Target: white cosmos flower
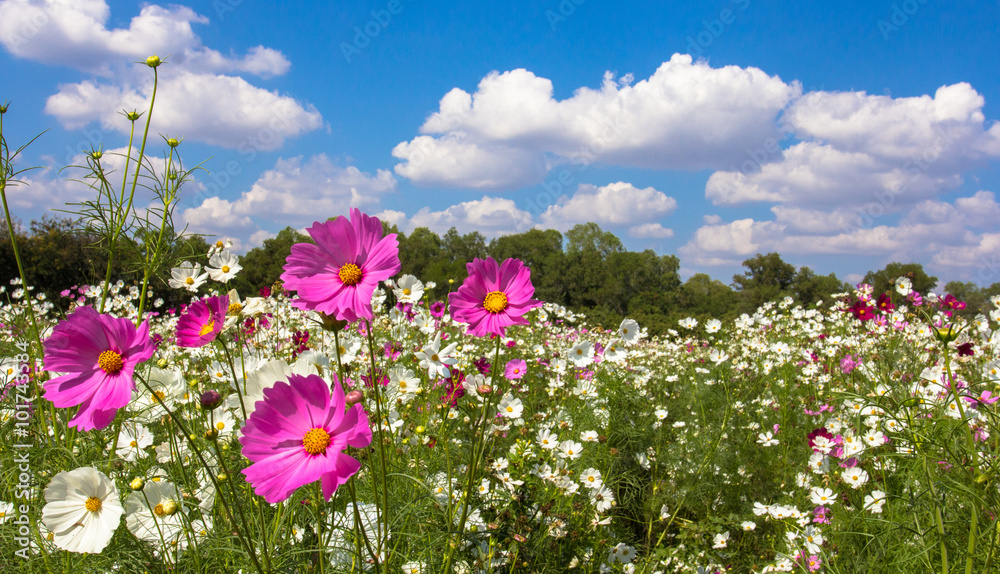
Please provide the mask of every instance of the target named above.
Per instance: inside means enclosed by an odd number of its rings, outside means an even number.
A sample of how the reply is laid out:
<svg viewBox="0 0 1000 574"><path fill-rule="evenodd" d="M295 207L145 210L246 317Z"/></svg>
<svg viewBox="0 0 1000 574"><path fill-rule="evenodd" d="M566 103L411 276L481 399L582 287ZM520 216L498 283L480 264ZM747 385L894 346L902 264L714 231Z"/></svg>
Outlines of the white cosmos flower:
<svg viewBox="0 0 1000 574"><path fill-rule="evenodd" d="M582 485L590 489L599 489L603 484L603 480L601 472L593 468L589 468L583 472L580 478Z"/></svg>
<svg viewBox="0 0 1000 574"><path fill-rule="evenodd" d="M167 282L171 288L186 289L191 292L196 292L198 288L206 282L209 276L208 272L202 273L200 264L185 261L177 268L171 269L171 279Z"/></svg>
<svg viewBox="0 0 1000 574"><path fill-rule="evenodd" d="M228 251L222 251L212 255L209 260L208 273L213 280L225 283L236 277L237 273L243 268L240 266L238 256Z"/></svg>
<svg viewBox="0 0 1000 574"><path fill-rule="evenodd" d="M814 505L831 505L835 503L836 499L832 490L828 488L818 487L814 487L811 489L810 500Z"/></svg>
<svg viewBox="0 0 1000 574"><path fill-rule="evenodd" d="M689 317L679 321L679 325L684 328L690 329L694 329L698 325L698 321L693 318Z"/></svg>
<svg viewBox="0 0 1000 574"><path fill-rule="evenodd" d="M504 418L515 419L521 417L523 410L523 404L521 400L510 395L505 395L501 400L499 406L499 412Z"/></svg>
<svg viewBox="0 0 1000 574"><path fill-rule="evenodd" d="M857 467L845 469L842 473L842 476L845 482L853 489L857 489L864 485L868 480L869 477L866 471Z"/></svg>
<svg viewBox="0 0 1000 574"><path fill-rule="evenodd" d="M881 513L886 500L886 493L880 490L875 490L870 495L866 495L864 499L864 508L873 513Z"/></svg>
<svg viewBox="0 0 1000 574"><path fill-rule="evenodd" d="M568 355L569 360L577 367L584 368L593 363L595 351L593 345L588 341L582 341L569 350Z"/></svg>
<svg viewBox="0 0 1000 574"><path fill-rule="evenodd" d="M558 444L558 437L549 430L550 429L542 428L536 435L536 440L541 447L548 450L554 449Z"/></svg>
<svg viewBox="0 0 1000 574"><path fill-rule="evenodd" d="M414 276L408 274L402 276L397 282L393 291L398 301L405 303L415 303L419 301L424 292L424 284Z"/></svg>
<svg viewBox="0 0 1000 574"><path fill-rule="evenodd" d="M120 457L127 461L132 462L149 454L145 449L153 444L153 434L144 426L137 423L126 423L122 428L118 440L116 454Z"/></svg>
<svg viewBox="0 0 1000 574"><path fill-rule="evenodd" d="M582 452L583 444L570 440L566 440L559 443L558 448L559 454L562 458L567 459L574 460L580 457Z"/></svg>
<svg viewBox="0 0 1000 574"><path fill-rule="evenodd" d="M405 403L410 402L420 390L420 379L409 369L397 366L390 369L389 374L390 385L389 386L389 393L393 400L400 399Z"/></svg>
<svg viewBox="0 0 1000 574"><path fill-rule="evenodd" d="M454 352L457 347L457 343L452 343L441 349L441 335L439 332L432 342L425 346L422 350L415 353L415 357L420 361L420 367L427 370L429 378L447 378L451 376L450 367L457 363L457 359L449 355Z"/></svg>
<svg viewBox="0 0 1000 574"><path fill-rule="evenodd" d="M108 545L118 526L124 510L121 506L115 484L105 475L92 467L82 467L71 471L64 471L57 474L45 489L44 496L47 503L42 509L42 522L53 534L53 542L58 548L72 552L85 553L99 553Z"/></svg>
<svg viewBox="0 0 1000 574"><path fill-rule="evenodd" d="M619 336L627 345L631 345L637 342L640 336L639 327L638 323L632 319L624 319L620 325L618 332Z"/></svg>
<svg viewBox="0 0 1000 574"><path fill-rule="evenodd" d="M142 491L133 491L126 499L126 524L130 531L139 539L154 543L158 547L170 545L181 536L184 526L182 515L183 511L183 500L177 487L168 481L162 480L158 482L148 481Z"/></svg>
<svg viewBox="0 0 1000 574"><path fill-rule="evenodd" d="M713 334L717 332L721 329L722 325L721 321L717 319L711 319L706 322L705 327L706 330L709 334Z"/></svg>

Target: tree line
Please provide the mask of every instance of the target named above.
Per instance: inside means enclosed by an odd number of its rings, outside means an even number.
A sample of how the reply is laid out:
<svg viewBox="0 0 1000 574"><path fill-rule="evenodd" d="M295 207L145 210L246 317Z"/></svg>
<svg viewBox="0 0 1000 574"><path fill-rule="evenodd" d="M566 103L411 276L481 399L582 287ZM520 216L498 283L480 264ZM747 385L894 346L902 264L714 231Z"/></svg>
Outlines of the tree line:
<svg viewBox="0 0 1000 574"><path fill-rule="evenodd" d="M761 304L788 296L804 306L830 305L831 295L854 288L833 274L821 275L808 267L796 267L784 261L778 253L756 254L743 262L744 273L735 275L729 285L700 272L682 281L679 273L680 261L676 255L657 255L653 250L628 251L617 236L592 223L579 224L564 233L537 229L487 240L479 231L461 234L454 227L442 235L422 226L405 235L393 225L384 223L385 232L398 233L402 272L438 284L428 297L444 300L448 291L457 288L466 277L466 263L477 257L520 258L530 269L537 298L586 314L593 323L609 328L616 327L623 316L633 317L653 334L663 333L683 318L731 320L742 313L753 313ZM74 285L92 284L102 278L108 261L93 237L77 232L72 220L48 217L15 230L29 283L63 309L69 303L59 297L60 292ZM243 270L229 285L245 297L277 282L292 245L311 239L289 226L240 258ZM938 278L927 274L919 263L892 263L880 270L868 272L863 281L873 285L876 294L893 291L893 282L902 275L910 278L914 289L924 294L935 289ZM970 317L990 307L989 296L1000 294L1000 282L983 289L973 283L951 281L938 291L951 293L968 304L962 313ZM208 245L203 237L187 235L170 243L174 265L186 258L204 264ZM189 301L191 293L167 287L170 268L160 269L152 286L156 297L162 297L170 307ZM6 226L0 232L0 280L18 276ZM113 277L130 282L138 278L128 265L128 257L117 257Z"/></svg>

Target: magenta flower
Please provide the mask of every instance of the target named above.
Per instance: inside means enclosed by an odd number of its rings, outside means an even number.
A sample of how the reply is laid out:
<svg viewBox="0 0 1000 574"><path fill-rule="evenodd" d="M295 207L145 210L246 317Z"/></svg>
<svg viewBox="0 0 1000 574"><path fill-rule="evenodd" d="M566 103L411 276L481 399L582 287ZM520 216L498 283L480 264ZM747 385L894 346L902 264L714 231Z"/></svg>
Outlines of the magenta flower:
<svg viewBox="0 0 1000 574"><path fill-rule="evenodd" d="M279 381L264 391L264 399L256 402L256 406L242 430L243 455L254 463L242 471L256 493L272 504L286 500L301 486L320 480L324 497L328 502L335 491L360 469L361 465L356 459L342 452L346 447L365 448L372 442L372 433L367 415L359 403L345 410L345 393L334 375L332 397L327 383L317 375L288 375L288 382Z"/></svg>
<svg viewBox="0 0 1000 574"><path fill-rule="evenodd" d="M517 380L523 378L526 372L527 363L522 359L511 359L505 367L505 377L509 380Z"/></svg>
<svg viewBox="0 0 1000 574"><path fill-rule="evenodd" d="M221 331L224 325L229 306L229 296L215 296L202 299L190 305L178 321L176 329L176 339L178 346L194 348L201 347L213 341Z"/></svg>
<svg viewBox="0 0 1000 574"><path fill-rule="evenodd" d="M530 270L518 259L508 259L500 266L493 258L477 259L467 265L468 277L457 291L449 294L449 302L454 320L469 324L468 333L478 337L490 334L504 336L506 326L529 324L522 316L531 309L542 305L541 301L532 299L534 288L530 280Z"/></svg>
<svg viewBox="0 0 1000 574"><path fill-rule="evenodd" d="M364 214L352 207L350 219L339 217L333 221L315 222L308 232L316 244L301 243L293 245L287 258L281 278L286 289L297 291L299 297L291 303L302 310L314 310L344 321L353 323L360 318L373 319L371 300L378 283L396 274L400 269L397 234L384 236L380 219Z"/></svg>
<svg viewBox="0 0 1000 574"><path fill-rule="evenodd" d="M113 420L118 410L128 404L136 387L133 377L135 367L152 357L156 349L149 336L149 325L144 320L138 329L127 319L100 314L90 307L79 307L68 318L57 325L44 345L44 363L46 370L67 373L44 383L45 398L61 409L80 405L80 409L68 425L82 431L106 428Z"/></svg>

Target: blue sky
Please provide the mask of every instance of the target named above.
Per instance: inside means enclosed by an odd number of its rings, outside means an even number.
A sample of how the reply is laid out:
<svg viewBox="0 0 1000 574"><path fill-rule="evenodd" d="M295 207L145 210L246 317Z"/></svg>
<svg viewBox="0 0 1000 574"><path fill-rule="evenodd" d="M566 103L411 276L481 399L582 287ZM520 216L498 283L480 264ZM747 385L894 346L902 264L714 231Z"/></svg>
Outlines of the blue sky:
<svg viewBox="0 0 1000 574"><path fill-rule="evenodd" d="M463 4L412 0L319 3L285 6L237 0L172 4L1 0L0 5L0 99L13 101L3 125L9 141L17 144L48 128L22 162L48 166L12 194L16 214L25 222L84 194L60 169L95 144L112 151L127 144L127 123L116 111L144 107L151 92L151 70L134 62L154 53L164 57L151 132L185 139L180 149L188 166L207 160L175 212L194 231L233 238L244 251L288 225L301 229L354 206L392 221L405 231L424 225L442 234L450 227L496 236L540 226L563 230L593 220L634 248L679 255L684 276L703 271L728 283L743 261L757 252L779 251L787 262L852 280L891 261L917 261L943 281L957 279L987 285L1000 281L1000 80L995 73L1000 33L1000 3L927 0L807 3L744 0L650 3L581 0Z"/></svg>

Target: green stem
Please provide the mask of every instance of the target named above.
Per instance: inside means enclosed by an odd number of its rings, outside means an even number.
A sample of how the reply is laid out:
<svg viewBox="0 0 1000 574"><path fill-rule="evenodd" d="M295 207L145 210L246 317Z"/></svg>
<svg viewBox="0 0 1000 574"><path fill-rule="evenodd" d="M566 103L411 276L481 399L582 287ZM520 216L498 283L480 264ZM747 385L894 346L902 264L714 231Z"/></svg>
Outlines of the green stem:
<svg viewBox="0 0 1000 574"><path fill-rule="evenodd" d="M374 345L374 326L372 321L368 321L367 335L369 346L369 352L371 367L370 377L376 401L376 414L378 421L378 446L381 475L381 482L383 498L383 508L379 510L377 520L381 532L376 545L380 554L386 554L388 548L389 526L390 522L388 513L389 507L388 476L385 452L385 433L383 427L383 414L382 410L383 392L381 381L377 380ZM389 555L382 555L380 559L385 568L386 574L388 574Z"/></svg>
<svg viewBox="0 0 1000 574"><path fill-rule="evenodd" d="M454 554L460 542L468 515L471 494L479 460L485 451L485 428L487 421L488 407L491 402L489 397L485 397L480 415L476 422L469 464L467 470L467 483L463 496L462 510L458 528L455 537L450 541L441 574L449 573ZM495 396L499 394L498 390L495 386L496 379L499 368L499 357L501 348L502 338L498 335L494 358L491 384L492 388L490 395Z"/></svg>
<svg viewBox="0 0 1000 574"><path fill-rule="evenodd" d="M149 109L140 148L136 169L134 175L128 203L125 210L121 213L109 242L108 264L99 312L103 313L109 288L115 249L119 235L128 215L131 211L145 149L158 85L158 76L157 69L153 67L154 73L154 82ZM131 136L127 155L131 155ZM127 171L128 159L126 159L126 171L125 178L127 182ZM122 194L126 183L123 182Z"/></svg>

